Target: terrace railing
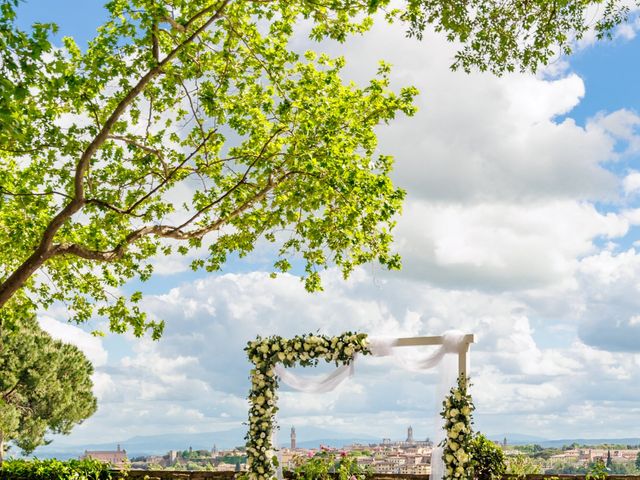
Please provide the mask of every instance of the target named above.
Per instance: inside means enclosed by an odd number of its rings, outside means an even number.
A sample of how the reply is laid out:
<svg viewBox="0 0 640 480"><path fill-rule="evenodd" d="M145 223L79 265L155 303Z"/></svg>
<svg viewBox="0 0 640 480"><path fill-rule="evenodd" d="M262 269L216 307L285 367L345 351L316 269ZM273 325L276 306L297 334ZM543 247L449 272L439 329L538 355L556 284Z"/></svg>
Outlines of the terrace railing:
<svg viewBox="0 0 640 480"><path fill-rule="evenodd" d="M127 470L126 472L114 471L116 479L118 476L124 480L233 480L242 473L234 472L200 471L159 470ZM508 475L503 475L503 480L586 480L584 474L529 474L524 476ZM429 475L403 474L376 474L369 475L369 480L429 480ZM640 480L640 475L607 475L606 480Z"/></svg>

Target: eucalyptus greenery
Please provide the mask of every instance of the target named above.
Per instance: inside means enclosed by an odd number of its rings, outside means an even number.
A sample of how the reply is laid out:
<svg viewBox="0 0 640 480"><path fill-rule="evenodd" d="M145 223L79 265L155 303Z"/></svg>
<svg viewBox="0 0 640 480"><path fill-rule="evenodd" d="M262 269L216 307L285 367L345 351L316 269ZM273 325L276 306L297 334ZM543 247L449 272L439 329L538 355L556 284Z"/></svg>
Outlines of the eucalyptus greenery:
<svg viewBox="0 0 640 480"><path fill-rule="evenodd" d="M352 362L356 354L368 355L370 352L367 346L367 334L346 332L333 338L323 335L306 334L288 339L277 336L257 339L249 343L245 350L254 367L251 371L251 389L249 395L249 428L246 438L247 463L249 480L268 480L275 477L276 459L273 451L272 438L274 418L278 410L277 401L278 380L274 367L279 363L286 367L301 366L315 366L322 360L340 365L346 365Z"/></svg>
<svg viewBox="0 0 640 480"><path fill-rule="evenodd" d="M625 6L617 0L566 2L503 0L408 0L392 3L388 0L108 0L108 19L84 49L67 36L59 47L50 41L56 25L39 22L26 32L16 25L17 0L0 0L0 323L16 321L55 302L65 302L71 318L81 323L97 314L106 317L115 333L131 329L138 337L150 329L155 339L162 333L162 320L148 317L140 306L141 293L124 294L120 288L131 278L147 280L153 272L151 258L176 252L191 256L193 269L220 270L230 254L247 255L261 238L278 244L274 272L286 272L299 260L307 289L320 290L319 270L336 264L346 277L355 266L374 260L389 268L399 268L399 258L391 250L391 232L404 195L389 179L393 158L377 151L375 127L401 114L413 115L416 90L408 86L393 92L389 87L389 66L382 63L375 77L361 86L342 82L343 60L309 52L303 55L290 49L292 36L308 26L312 40L328 38L343 41L370 28L375 16L406 24L408 34L420 37L428 24L461 45L453 67L501 72L517 69L534 71L559 51L569 52L572 42L592 27L603 38L629 15ZM601 7L594 25L584 20L592 7Z"/></svg>

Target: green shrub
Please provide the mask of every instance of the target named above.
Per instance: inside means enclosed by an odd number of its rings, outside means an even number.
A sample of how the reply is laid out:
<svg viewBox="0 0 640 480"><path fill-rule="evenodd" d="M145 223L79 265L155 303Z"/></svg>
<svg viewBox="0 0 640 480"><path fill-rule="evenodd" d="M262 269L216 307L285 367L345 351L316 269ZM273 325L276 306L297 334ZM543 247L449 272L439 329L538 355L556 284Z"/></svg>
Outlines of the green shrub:
<svg viewBox="0 0 640 480"><path fill-rule="evenodd" d="M502 449L489 440L483 434L476 434L471 442L470 451L472 462L472 466L474 474L474 478L478 480L494 480L500 478L505 472L505 464L504 455Z"/></svg>
<svg viewBox="0 0 640 480"><path fill-rule="evenodd" d="M608 475L608 469L603 461L600 460L595 462L590 465L589 470L585 476L585 480L605 480Z"/></svg>
<svg viewBox="0 0 640 480"><path fill-rule="evenodd" d="M3 462L0 472L0 480L110 480L112 477L108 464L93 459L60 461L56 459L40 460L33 460L13 459Z"/></svg>
<svg viewBox="0 0 640 480"><path fill-rule="evenodd" d="M531 474L541 474L541 468L532 458L522 454L519 454L514 456L509 456L507 464L507 473L515 476L518 478L525 478L526 475Z"/></svg>
<svg viewBox="0 0 640 480"><path fill-rule="evenodd" d="M365 480L370 473L369 470L358 465L355 456L344 452L339 453L334 450L328 449L324 449L309 458L301 456L297 457L294 461L296 466L293 472L295 480L328 480L337 477L338 480Z"/></svg>

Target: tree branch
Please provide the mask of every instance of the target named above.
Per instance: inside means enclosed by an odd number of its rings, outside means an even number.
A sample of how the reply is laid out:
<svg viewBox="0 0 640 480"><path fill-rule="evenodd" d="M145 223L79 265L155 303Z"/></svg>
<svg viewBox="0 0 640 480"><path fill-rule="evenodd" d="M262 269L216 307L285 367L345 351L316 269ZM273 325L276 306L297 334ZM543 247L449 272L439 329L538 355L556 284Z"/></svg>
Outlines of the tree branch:
<svg viewBox="0 0 640 480"><path fill-rule="evenodd" d="M7 402L9 402L10 398L10 397L15 390L19 387L20 383L19 380L11 389L6 392L2 394L2 399Z"/></svg>
<svg viewBox="0 0 640 480"><path fill-rule="evenodd" d="M6 304L16 291L22 287L27 280L46 261L53 255L52 246L55 235L65 222L81 209L85 203L84 178L88 170L90 161L98 150L105 142L116 123L130 105L153 79L163 71L164 66L172 62L184 48L192 42L217 20L222 17L225 8L231 0L222 0L220 4L207 7L192 17L184 28L187 30L202 17L214 12L205 22L171 51L153 68L148 71L117 105L96 136L87 147L81 156L76 166L74 177L74 195L70 202L59 212L55 215L46 228L38 245L32 254L0 285L0 308Z"/></svg>
<svg viewBox="0 0 640 480"><path fill-rule="evenodd" d="M149 225L130 232L121 243L113 249L108 251L93 250L82 245L71 243L64 243L55 245L52 250L52 255L72 255L89 260L103 262L111 262L121 259L126 253L131 245L143 237L152 235L158 237L179 240L200 239L205 235L220 228L243 213L256 203L264 199L272 189L290 177L292 173L285 173L276 181L271 180L251 198L247 200L228 215L200 228L188 231L183 230L176 226L160 225Z"/></svg>
<svg viewBox="0 0 640 480"><path fill-rule="evenodd" d="M3 194L16 197L35 196L43 196L58 195L68 199L72 198L71 196L62 192L57 191L53 190L48 192L39 192L17 193L13 192L3 187L0 187L0 194Z"/></svg>
<svg viewBox="0 0 640 480"><path fill-rule="evenodd" d="M185 32L185 27L177 22L172 17L169 16L162 18L162 22L163 21L170 24L172 28L181 32Z"/></svg>
<svg viewBox="0 0 640 480"><path fill-rule="evenodd" d="M218 204L228 197L243 184L246 184L246 181L250 172L256 164L263 156L268 146L284 128L280 128L275 131L262 147L260 152L247 168L239 181L219 197L211 202L201 209L188 220L176 228L181 230L192 223L201 215L212 207Z"/></svg>
<svg viewBox="0 0 640 480"><path fill-rule="evenodd" d="M212 135L216 133L216 129L209 132L209 133L196 148L195 150L188 155L177 165L171 170L161 182L132 204L126 208L115 207L99 199L89 199L85 202L98 204L122 214L141 216L143 215L134 215L132 212L145 201L167 184L176 173L200 151L206 144ZM161 152L154 149L149 149L154 152L161 156ZM150 147L140 146L140 148L148 148ZM127 140L124 136L122 139L126 141Z"/></svg>
<svg viewBox="0 0 640 480"><path fill-rule="evenodd" d="M151 35L152 39L152 54L157 63L160 61L160 54L158 38L158 27L157 23L154 22L152 27L152 31Z"/></svg>

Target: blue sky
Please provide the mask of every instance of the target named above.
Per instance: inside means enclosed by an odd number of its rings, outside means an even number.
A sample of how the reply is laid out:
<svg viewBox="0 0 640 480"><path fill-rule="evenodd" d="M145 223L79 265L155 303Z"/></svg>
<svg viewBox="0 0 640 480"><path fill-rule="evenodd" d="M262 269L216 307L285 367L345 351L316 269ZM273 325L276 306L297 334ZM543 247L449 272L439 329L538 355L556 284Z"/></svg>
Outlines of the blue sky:
<svg viewBox="0 0 640 480"><path fill-rule="evenodd" d="M634 402L640 395L640 261L638 228L640 224L639 37L628 33L609 43L581 45L576 54L537 76L515 74L502 77L448 72L453 47L432 34L421 44L405 38L400 28L379 24L367 35L340 46L328 42L317 46L298 36L294 48L317 48L347 57L349 78L368 79L381 58L393 63L395 84L414 84L421 90L419 115L380 129L380 149L396 156L395 181L409 192L395 238L406 267L400 273L387 273L374 266L360 269L348 283L332 270L325 274L326 292L316 295L305 294L297 278L285 276L273 281L264 271L272 253L264 244L248 260L230 262L220 274L189 273L180 257L157 263L168 266L143 287L149 313L167 319L167 332L160 342L113 336L98 340L66 322L65 311L59 307L41 314L41 322L51 333L79 344L95 362L99 412L62 441L80 444L95 441L115 441L142 434L221 430L239 426L246 416L247 367L241 347L256 334L291 334L319 330L335 334L348 327L379 335L438 334L454 326L478 335L471 359L478 428L492 435L515 431L549 438L639 436L629 425L640 425L640 414ZM314 425L377 436L400 437L410 423L419 436L432 436L434 414L432 397L434 377L408 374L389 362L364 362L353 382L323 397L282 392L281 424ZM59 36L72 35L83 45L104 15L98 3L30 1L21 7L21 22L54 20L60 24Z"/></svg>

